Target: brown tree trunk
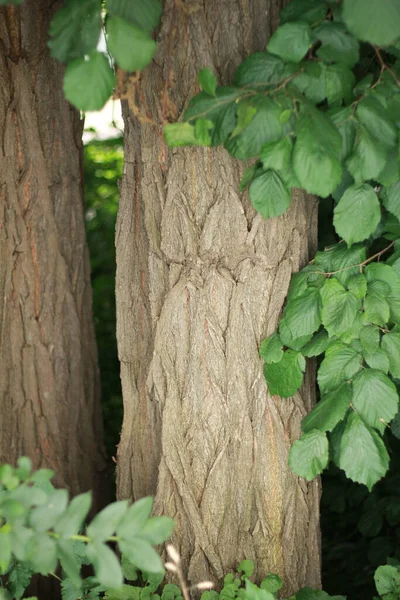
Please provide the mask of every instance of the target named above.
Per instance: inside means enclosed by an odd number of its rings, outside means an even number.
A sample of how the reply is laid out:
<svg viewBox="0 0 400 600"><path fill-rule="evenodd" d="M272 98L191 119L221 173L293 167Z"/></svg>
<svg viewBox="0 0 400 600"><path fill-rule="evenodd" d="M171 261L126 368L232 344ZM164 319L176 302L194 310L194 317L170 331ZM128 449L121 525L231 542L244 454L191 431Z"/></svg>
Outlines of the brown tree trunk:
<svg viewBox="0 0 400 600"><path fill-rule="evenodd" d="M81 142L82 123L78 113L65 101L62 87L63 67L50 57L47 47L49 21L58 5L52 0L26 0L23 5L0 8L0 123L2 141L0 149L0 462L15 463L18 456L29 455L35 467L50 467L57 471L56 484L67 486L73 494L92 488L101 491L106 459L103 450L97 359L91 308L90 267L84 227Z"/></svg>
<svg viewBox="0 0 400 600"><path fill-rule="evenodd" d="M135 117L138 103L158 123L177 120L190 97L196 92L197 70L209 65L223 84L230 81L237 65L252 51L264 49L272 29L276 26L281 2L270 0L201 0L182 2L166 0L157 57L138 84L131 81L125 106L125 168L117 227L117 329L125 409L123 429L118 454L117 482L119 498L155 494L155 510L173 517L177 525L172 539L184 558L185 570L191 582L220 578L245 558L256 561L258 579L272 571L283 576L287 595L304 585L320 585L319 481L308 483L292 474L286 463L291 442L299 436L301 419L314 403L314 377L310 371L302 392L285 401L268 393L258 352L260 341L276 329L292 273L304 265L315 248L317 227L316 203L300 191L295 193L290 210L280 218L266 221L251 208L247 194L238 194L241 165L221 149L192 149L166 150L158 128Z"/></svg>

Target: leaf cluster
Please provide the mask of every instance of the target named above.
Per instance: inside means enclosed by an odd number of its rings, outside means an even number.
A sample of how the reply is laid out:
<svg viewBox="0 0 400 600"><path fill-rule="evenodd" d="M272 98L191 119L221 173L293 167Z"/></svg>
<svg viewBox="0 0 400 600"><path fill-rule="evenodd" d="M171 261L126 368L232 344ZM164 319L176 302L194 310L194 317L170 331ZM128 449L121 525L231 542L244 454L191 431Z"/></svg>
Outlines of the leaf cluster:
<svg viewBox="0 0 400 600"><path fill-rule="evenodd" d="M54 488L50 481L54 473L47 468L32 473L30 459L21 457L16 469L7 464L0 466L0 575L8 575L9 589L3 600L20 599L33 574L53 575L60 564L67 582L63 584L72 595L72 590L81 594L89 588L92 593L120 587L124 579L124 561L140 569L163 576L164 571L161 559L153 547L164 542L172 532L173 521L166 517L151 517L152 498L144 498L131 505L128 501L114 502L98 513L81 534L91 506L91 492L78 495L69 501L67 490ZM92 564L95 576L82 582L81 571L82 564ZM117 545L123 565L109 544Z"/></svg>

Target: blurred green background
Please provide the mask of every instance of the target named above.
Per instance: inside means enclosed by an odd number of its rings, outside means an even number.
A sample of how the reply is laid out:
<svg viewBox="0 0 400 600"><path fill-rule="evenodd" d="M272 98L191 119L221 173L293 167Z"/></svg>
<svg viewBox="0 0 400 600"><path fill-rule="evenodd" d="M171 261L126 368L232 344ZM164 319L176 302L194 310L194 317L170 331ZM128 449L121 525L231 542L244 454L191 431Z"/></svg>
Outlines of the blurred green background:
<svg viewBox="0 0 400 600"><path fill-rule="evenodd" d="M350 600L371 600L375 593L373 574L378 565L385 564L387 559L400 560L400 443L388 430L387 435L391 456L391 467L388 476L376 485L370 495L366 487L348 480L340 470L332 467L323 477L323 493L321 505L322 548L323 564L323 589L329 593L347 595ZM85 146L85 199L87 235L91 258L94 315L99 357L106 446L109 457L115 456L122 422L122 399L116 339L115 300L115 248L114 244L115 226L118 204L118 181L122 178L123 160L123 139L119 138L105 141L92 141ZM320 249L337 241L332 224L333 201L328 199L320 202Z"/></svg>

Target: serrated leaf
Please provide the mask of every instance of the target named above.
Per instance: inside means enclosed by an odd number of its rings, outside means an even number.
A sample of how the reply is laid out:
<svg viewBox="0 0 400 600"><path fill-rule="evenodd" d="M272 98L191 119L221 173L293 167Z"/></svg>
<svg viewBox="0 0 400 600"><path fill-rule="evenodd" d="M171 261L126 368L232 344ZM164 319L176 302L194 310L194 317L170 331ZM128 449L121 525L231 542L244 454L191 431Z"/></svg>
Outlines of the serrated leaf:
<svg viewBox="0 0 400 600"><path fill-rule="evenodd" d="M158 573L163 572L163 565L160 558L157 553L148 542L145 541L138 538L133 538L128 542L122 539L119 543L120 550L129 560L141 570L145 571Z"/></svg>
<svg viewBox="0 0 400 600"><path fill-rule="evenodd" d="M65 540L61 539L57 541L57 551L61 564L61 565L67 576L73 583L76 587L80 587L81 583L80 573L81 567L78 561L74 551L74 544L73 540Z"/></svg>
<svg viewBox="0 0 400 600"><path fill-rule="evenodd" d="M309 288L300 296L288 303L285 309L284 316L287 326L290 330L293 339L295 339L312 334L318 330L321 324L321 316L320 312L321 306L319 291L317 288Z"/></svg>
<svg viewBox="0 0 400 600"><path fill-rule="evenodd" d="M212 132L212 145L216 146L224 143L229 135L235 127L236 123L237 103L236 101L240 96L242 92L240 89L225 87L217 87L215 97L211 96L205 92L201 92L191 99L189 105L184 114L184 119L191 122L201 118L209 120L214 123L214 128Z"/></svg>
<svg viewBox="0 0 400 600"><path fill-rule="evenodd" d="M386 353L382 348L378 348L373 354L363 352L363 355L368 366L372 369L377 369L381 371L386 374L388 373L389 369L389 359Z"/></svg>
<svg viewBox="0 0 400 600"><path fill-rule="evenodd" d="M68 502L68 492L65 490L55 490L48 498L46 503L33 509L30 515L29 523L37 531L46 531L52 528L66 509Z"/></svg>
<svg viewBox="0 0 400 600"><path fill-rule="evenodd" d="M12 551L11 545L10 532L2 528L0 531L0 574L5 573L8 567L11 560L12 554L11 549Z"/></svg>
<svg viewBox="0 0 400 600"><path fill-rule="evenodd" d="M374 577L376 588L380 596L384 596L391 593L394 594L393 598L397 598L399 593L400 587L400 574L399 570L395 567L390 565L383 565L379 566L375 572Z"/></svg>
<svg viewBox="0 0 400 600"><path fill-rule="evenodd" d="M385 193L381 195L383 204L387 210L393 214L396 218L400 220L400 181L396 181L396 183L393 183Z"/></svg>
<svg viewBox="0 0 400 600"><path fill-rule="evenodd" d="M289 137L285 137L277 141L275 140L266 143L261 149L260 154L260 160L262 161L264 169L275 169L280 170L287 169L290 163L292 148L293 144Z"/></svg>
<svg viewBox="0 0 400 600"><path fill-rule="evenodd" d="M301 386L303 378L303 373L299 361L300 353L290 349L283 353L281 361L274 363L266 363L264 367L264 372L270 394L279 396L284 398L293 396Z"/></svg>
<svg viewBox="0 0 400 600"><path fill-rule="evenodd" d="M323 102L326 97L327 92L326 87L326 72L327 68L324 63L309 61L304 61L299 64L300 69L300 73L292 79L291 84L296 87L299 91L303 93L306 98L317 104Z"/></svg>
<svg viewBox="0 0 400 600"><path fill-rule="evenodd" d="M239 66L235 73L233 84L241 88L246 87L259 90L271 86L271 82L275 82L284 76L285 70L285 64L281 59L266 52L256 52L247 57Z"/></svg>
<svg viewBox="0 0 400 600"><path fill-rule="evenodd" d="M108 49L121 69L128 71L141 71L151 62L156 50L156 43L147 32L125 19L115 16L111 16L107 19Z"/></svg>
<svg viewBox="0 0 400 600"><path fill-rule="evenodd" d="M106 545L96 541L88 545L87 554L91 561L94 567L96 579L100 582L99 583L107 588L119 588L123 583L123 573L118 559L113 551Z"/></svg>
<svg viewBox="0 0 400 600"><path fill-rule="evenodd" d="M65 537L69 537L78 533L90 509L92 499L90 492L85 493L74 497L71 502L54 527L55 532Z"/></svg>
<svg viewBox="0 0 400 600"><path fill-rule="evenodd" d="M46 575L54 571L57 565L57 555L56 544L54 540L44 533L40 533L31 537L28 543L26 557L29 562L36 573L41 573L42 575ZM66 490L57 490L61 492Z"/></svg>
<svg viewBox="0 0 400 600"><path fill-rule="evenodd" d="M283 355L283 345L277 333L275 333L269 337L264 340L261 344L259 352L264 361L269 362L278 362L282 359Z"/></svg>
<svg viewBox="0 0 400 600"><path fill-rule="evenodd" d="M347 476L354 481L366 485L370 491L374 484L385 475L389 464L389 456L382 440L375 430L367 426L359 415L353 412L349 416L341 439L340 450L340 461L339 465L345 472Z"/></svg>
<svg viewBox="0 0 400 600"><path fill-rule="evenodd" d="M339 387L342 383L351 379L360 370L362 358L360 354L355 350L348 347L343 346L334 349L327 354L322 362L318 372L318 382L321 392L324 394Z"/></svg>
<svg viewBox="0 0 400 600"><path fill-rule="evenodd" d="M325 351L329 344L330 340L326 331L322 330L315 335L312 340L305 345L302 349L302 354L306 357L312 357L317 356L321 354Z"/></svg>
<svg viewBox="0 0 400 600"><path fill-rule="evenodd" d="M356 126L355 121L352 117L352 112L351 107L341 107L328 110L328 115L336 127L340 134L342 139L342 148L340 156L341 161L346 160L353 148L356 134ZM347 170L344 173L347 180L351 177Z"/></svg>
<svg viewBox="0 0 400 600"><path fill-rule="evenodd" d="M344 383L338 388L330 392L320 400L316 406L302 421L302 430L306 433L314 429L321 431L332 431L339 422L343 420L349 407L352 397L352 388L348 383Z"/></svg>
<svg viewBox="0 0 400 600"><path fill-rule="evenodd" d="M66 4L55 13L50 23L49 30L50 39L48 43L52 56L62 62L66 62L76 58L85 56L95 50L100 36L101 20L101 6L97 0L68 0L70 1Z"/></svg>
<svg viewBox="0 0 400 600"><path fill-rule="evenodd" d="M208 68L204 68L199 71L198 76L198 80L200 85L204 92L212 96L216 96L215 95L217 84L216 75Z"/></svg>
<svg viewBox="0 0 400 600"><path fill-rule="evenodd" d="M339 336L352 327L360 304L359 300L351 293L342 288L342 290L338 290L325 301L323 300L323 306L321 314L323 323L330 337L335 335ZM323 289L333 280L327 280Z"/></svg>
<svg viewBox="0 0 400 600"><path fill-rule="evenodd" d="M396 126L390 120L382 109L382 106L377 99L369 96L363 99L357 106L357 116L360 122L367 128L371 135L385 147L390 148L396 144L398 137Z"/></svg>
<svg viewBox="0 0 400 600"><path fill-rule="evenodd" d="M288 22L300 19L312 24L323 19L327 12L327 7L325 3L321 2L315 2L315 0L293 0L287 3L282 10L280 14L280 21L282 24Z"/></svg>
<svg viewBox="0 0 400 600"><path fill-rule="evenodd" d="M126 539L140 534L152 512L153 502L152 497L145 497L140 499L130 506L129 507L119 524L117 530L118 536Z"/></svg>
<svg viewBox="0 0 400 600"><path fill-rule="evenodd" d="M328 21L324 21L312 31L316 39L320 40L321 44L320 48L316 52L317 56L326 62L339 62L351 68L359 61L359 42L342 24Z"/></svg>
<svg viewBox="0 0 400 600"><path fill-rule="evenodd" d="M112 93L115 82L115 76L105 55L94 51L89 57L75 60L68 64L65 71L63 88L65 96L69 102L82 111L93 111L100 110L104 105Z"/></svg>
<svg viewBox="0 0 400 600"><path fill-rule="evenodd" d="M146 31L151 32L159 23L162 11L161 0L107 0L107 12L114 15L127 19Z"/></svg>
<svg viewBox="0 0 400 600"><path fill-rule="evenodd" d="M279 27L271 37L267 47L269 52L280 57L285 61L292 62L300 62L311 46L312 33L309 24L303 21L292 22L286 23Z"/></svg>
<svg viewBox="0 0 400 600"><path fill-rule="evenodd" d="M357 123L356 130L356 134L353 151L346 161L347 168L353 177L356 183L377 178L385 166L387 154L387 150L379 141L374 138L366 127L360 123Z"/></svg>
<svg viewBox="0 0 400 600"><path fill-rule="evenodd" d="M323 471L327 466L329 460L328 441L325 433L320 431L315 430L302 435L300 439L294 442L289 453L289 465L292 471L301 477L311 480Z"/></svg>
<svg viewBox="0 0 400 600"><path fill-rule="evenodd" d="M337 234L345 240L349 246L356 242L362 241L370 237L376 229L380 221L381 217L380 204L374 189L368 184L350 186L343 195L334 210L334 226Z"/></svg>
<svg viewBox="0 0 400 600"><path fill-rule="evenodd" d="M267 141L276 139L282 136L283 127L280 118L281 110L278 103L263 95L259 94L252 97L251 105L257 111L254 115L249 124L237 135L229 137L225 144L225 148L236 158L243 160L258 156L263 146Z"/></svg>
<svg viewBox="0 0 400 600"><path fill-rule="evenodd" d="M19 600L23 595L32 578L34 572L26 563L16 562L11 569L7 575L7 580L8 586L13 596L17 600Z"/></svg>
<svg viewBox="0 0 400 600"><path fill-rule="evenodd" d="M240 134L250 123L257 112L257 109L252 106L251 103L245 100L243 100L238 103L237 116L237 122L236 126L231 135L232 138Z"/></svg>
<svg viewBox="0 0 400 600"><path fill-rule="evenodd" d="M383 2L376 2L376 0L343 0L342 15L346 27L358 38L373 44L386 46L391 44L399 37L400 25L400 6L397 0L386 0Z"/></svg>
<svg viewBox="0 0 400 600"><path fill-rule="evenodd" d="M293 167L296 175L302 187L310 193L325 197L332 193L340 182L342 174L342 168L338 157L341 149L341 137L333 124L327 116L315 110L310 109L298 119L296 126L296 139L293 152Z"/></svg>
<svg viewBox="0 0 400 600"><path fill-rule="evenodd" d="M382 348L386 353L388 357L389 361L389 368L391 373L394 378L400 379L400 333L391 332L383 335L381 344Z"/></svg>
<svg viewBox="0 0 400 600"><path fill-rule="evenodd" d="M364 301L364 309L366 317L371 323L383 326L389 321L390 315L390 308L386 299L390 293L390 289L387 283L379 281L373 281L367 285L367 294Z"/></svg>
<svg viewBox="0 0 400 600"><path fill-rule="evenodd" d="M374 326L366 326L361 329L360 335L360 342L362 347L367 354L373 354L379 348L380 336L380 331L378 327Z"/></svg>
<svg viewBox="0 0 400 600"><path fill-rule="evenodd" d="M288 347L296 351L300 350L312 339L312 334L302 336L294 338L290 329L287 324L286 318L282 317L279 323L279 334L283 344Z"/></svg>
<svg viewBox="0 0 400 600"><path fill-rule="evenodd" d="M166 142L169 147L177 147L191 145L199 145L197 138L196 140L195 127L187 122L180 123L176 123L168 124L164 126L164 138Z"/></svg>
<svg viewBox="0 0 400 600"><path fill-rule="evenodd" d="M269 170L262 173L254 179L250 186L249 193L251 202L254 208L265 218L276 217L281 215L286 211L290 204L291 199L291 195L284 185L277 172L272 170Z"/></svg>
<svg viewBox="0 0 400 600"><path fill-rule="evenodd" d="M197 119L195 123L195 135L197 143L202 146L211 146L212 142L212 138L210 132L214 126L212 121L205 119Z"/></svg>
<svg viewBox="0 0 400 600"><path fill-rule="evenodd" d="M260 589L263 589L273 594L277 594L278 591L283 587L283 583L281 578L279 576L272 574L270 574L260 582Z"/></svg>
<svg viewBox="0 0 400 600"><path fill-rule="evenodd" d="M364 298L367 292L367 282L365 276L361 273L351 276L348 280L347 285L348 289L352 292L355 297L360 299Z"/></svg>
<svg viewBox="0 0 400 600"><path fill-rule="evenodd" d="M382 281L389 286L390 291L386 298L390 308L390 317L395 322L400 322L400 277L392 267L383 263L371 263L366 268L364 273L369 284L375 281Z"/></svg>
<svg viewBox="0 0 400 600"><path fill-rule="evenodd" d="M110 504L94 517L87 529L87 535L98 542L102 542L111 536L116 531L121 520L127 512L128 507L128 503L127 499L122 501L118 501Z"/></svg>
<svg viewBox="0 0 400 600"><path fill-rule="evenodd" d="M397 413L399 400L395 385L385 374L376 369L365 369L356 375L353 382L353 397L352 404L365 423L383 432L385 423L389 423Z"/></svg>
<svg viewBox="0 0 400 600"><path fill-rule="evenodd" d="M344 99L346 103L350 103L353 97L353 90L355 82L355 77L351 70L345 65L341 64L327 65L325 74L326 82L326 97L330 105L339 102Z"/></svg>

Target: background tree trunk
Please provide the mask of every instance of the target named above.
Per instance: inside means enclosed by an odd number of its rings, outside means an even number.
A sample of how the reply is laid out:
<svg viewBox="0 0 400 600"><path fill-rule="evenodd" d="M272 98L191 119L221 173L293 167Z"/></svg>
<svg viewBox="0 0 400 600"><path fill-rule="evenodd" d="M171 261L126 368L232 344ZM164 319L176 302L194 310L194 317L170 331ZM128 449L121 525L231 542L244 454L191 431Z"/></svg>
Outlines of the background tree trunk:
<svg viewBox="0 0 400 600"><path fill-rule="evenodd" d="M19 455L30 455L35 467L50 467L57 471L56 484L68 487L73 494L92 488L100 503L104 502L103 483L105 460L103 449L97 358L91 308L90 266L85 237L83 202L81 122L78 112L65 101L62 87L63 67L50 57L47 47L49 21L60 3L49 0L26 0L22 6L9 6L0 8L0 117L2 142L0 152L0 462L14 463Z"/></svg>
<svg viewBox="0 0 400 600"><path fill-rule="evenodd" d="M166 0L160 36L160 46L155 62L144 72L139 83L130 82L124 107L125 131L125 168L117 227L117 330L124 400L124 422L118 454L117 482L119 498L155 494L155 510L177 520L173 541L182 554L190 581L220 578L243 558L256 560L258 578L272 571L283 576L287 596L303 585L320 585L319 481L308 483L292 474L286 463L291 442L299 436L301 419L314 403L314 376L310 370L302 393L285 400L268 394L258 353L260 341L275 330L292 274L305 264L316 246L317 214L315 201L298 190L289 211L279 218L266 221L251 208L247 194L238 194L242 166L222 149L182 149L167 151L158 128L135 119L138 105L160 125L164 121L176 121L196 89L198 68L210 66L222 84L229 82L238 64L252 51L264 49L271 31L276 27L282 2L270 0L201 0L182 2Z"/></svg>

